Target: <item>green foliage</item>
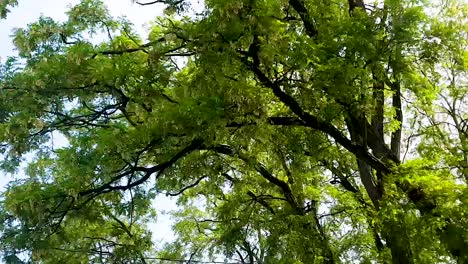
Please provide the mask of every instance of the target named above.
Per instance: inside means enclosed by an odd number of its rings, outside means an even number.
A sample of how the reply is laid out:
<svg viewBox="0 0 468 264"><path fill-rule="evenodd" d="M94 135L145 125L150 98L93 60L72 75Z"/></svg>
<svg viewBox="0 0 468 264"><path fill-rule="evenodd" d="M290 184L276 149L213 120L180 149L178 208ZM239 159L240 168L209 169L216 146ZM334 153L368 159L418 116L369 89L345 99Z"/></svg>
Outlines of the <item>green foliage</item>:
<svg viewBox="0 0 468 264"><path fill-rule="evenodd" d="M4 0L0 1L0 18L2 19L6 18L7 15L10 11L9 7L15 6L19 3L18 2L17 0Z"/></svg>
<svg viewBox="0 0 468 264"><path fill-rule="evenodd" d="M440 6L418 1L387 1L363 6L361 1L239 1L209 0L202 14L185 17L188 3L184 1L166 1L166 15L156 18L146 41L137 35L128 20L112 18L100 0L84 0L67 11L68 20L61 22L45 17L14 33L13 39L18 51L18 58L9 58L0 69L0 135L3 171L15 172L27 153L26 177L12 181L1 196L0 215L0 246L8 263L19 263L21 258L40 263L148 263L152 257L162 261L224 259L242 263L466 263L468 242L467 203L468 161L466 59L467 49L466 4L451 0ZM173 212L176 241L158 246L152 240L148 224L157 220L152 203L159 195L178 196L178 210ZM60 147L55 147L57 134L64 139Z"/></svg>

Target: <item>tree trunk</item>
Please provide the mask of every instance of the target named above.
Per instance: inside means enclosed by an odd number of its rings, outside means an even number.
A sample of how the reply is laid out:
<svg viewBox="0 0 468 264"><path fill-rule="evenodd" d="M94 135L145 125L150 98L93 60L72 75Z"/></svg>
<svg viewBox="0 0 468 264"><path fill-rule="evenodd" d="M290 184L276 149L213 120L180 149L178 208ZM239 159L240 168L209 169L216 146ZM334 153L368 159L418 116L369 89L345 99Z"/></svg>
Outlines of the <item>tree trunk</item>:
<svg viewBox="0 0 468 264"><path fill-rule="evenodd" d="M401 218L399 219L394 219L384 220L384 236L391 251L392 261L393 264L413 264L414 262L413 255L410 246L410 242L403 223L401 222L404 216L397 216Z"/></svg>
<svg viewBox="0 0 468 264"><path fill-rule="evenodd" d="M378 114L376 118L370 125L364 116L351 116L347 121L347 125L350 132L352 141L356 142L364 146L369 146L378 159L384 160L389 158L387 148L384 141L382 128L383 120L383 114ZM414 263L410 245L410 241L404 229L403 216L398 219L383 219L383 237L391 251L392 259L392 263L410 264ZM386 173L379 171L374 171L370 165L364 160L357 158L357 162L361 180L376 210L380 210L380 202L384 194L384 190L382 184L382 178ZM381 87L376 87L376 92L375 94L377 98L382 96ZM395 153L394 158L398 159L399 150ZM378 112L382 112L381 106Z"/></svg>

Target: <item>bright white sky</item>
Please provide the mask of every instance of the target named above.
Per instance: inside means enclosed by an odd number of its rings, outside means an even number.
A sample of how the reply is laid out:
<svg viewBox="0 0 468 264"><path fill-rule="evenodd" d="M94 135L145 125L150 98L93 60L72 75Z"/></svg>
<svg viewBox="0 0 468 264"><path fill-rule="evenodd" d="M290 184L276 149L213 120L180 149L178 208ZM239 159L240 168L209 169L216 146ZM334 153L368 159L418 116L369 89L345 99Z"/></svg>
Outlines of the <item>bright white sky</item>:
<svg viewBox="0 0 468 264"><path fill-rule="evenodd" d="M53 19L62 21L66 19L65 12L68 6L76 4L80 1L78 0L19 0L19 5L13 8L5 20L0 20L0 60L3 62L7 56L16 55L10 36L14 28L26 27L27 24L36 21L42 13L42 15L52 17ZM133 23L140 34L144 39L148 30L148 23L163 13L163 7L159 5L141 6L132 2L131 0L103 0L113 16L125 16ZM161 212L176 209L175 200L160 196L153 202L159 213L158 223L153 223L150 227L153 233L153 237L155 241L169 241L173 239L174 235L170 227L172 222L169 216ZM11 178L9 175L0 175L0 191L3 191L5 186Z"/></svg>

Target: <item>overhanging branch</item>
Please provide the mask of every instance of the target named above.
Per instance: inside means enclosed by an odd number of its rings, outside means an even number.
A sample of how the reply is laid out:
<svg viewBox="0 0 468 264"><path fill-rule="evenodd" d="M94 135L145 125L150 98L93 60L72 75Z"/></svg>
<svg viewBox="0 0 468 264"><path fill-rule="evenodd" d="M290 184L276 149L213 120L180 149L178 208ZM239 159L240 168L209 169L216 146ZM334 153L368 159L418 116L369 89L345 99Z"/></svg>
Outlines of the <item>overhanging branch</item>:
<svg viewBox="0 0 468 264"><path fill-rule="evenodd" d="M186 147L179 152L169 160L149 168L143 167L133 167L129 170L116 176L111 180L107 183L97 188L92 189L80 192L79 195L82 196L92 195L92 196L106 193L117 190L127 190L137 186L147 181L154 173L158 173L157 176L158 177L167 169L179 160L188 154L197 149L201 146L203 141L200 139L196 138ZM136 173L137 172L141 172L145 174L142 177L136 181L130 182L126 185L112 185L121 179L126 176Z"/></svg>

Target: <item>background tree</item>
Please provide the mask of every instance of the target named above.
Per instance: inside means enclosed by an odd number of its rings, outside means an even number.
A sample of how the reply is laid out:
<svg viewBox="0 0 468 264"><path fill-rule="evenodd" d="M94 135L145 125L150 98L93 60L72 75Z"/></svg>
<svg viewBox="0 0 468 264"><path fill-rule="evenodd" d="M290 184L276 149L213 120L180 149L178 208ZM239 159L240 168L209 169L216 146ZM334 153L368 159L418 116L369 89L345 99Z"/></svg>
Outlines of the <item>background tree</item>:
<svg viewBox="0 0 468 264"><path fill-rule="evenodd" d="M6 261L15 262L26 256L36 262L113 262L146 263L154 256L160 260L215 258L220 255L239 263L426 263L449 262L467 263L468 233L466 220L467 206L466 168L466 6L459 1L430 6L420 1L386 1L372 4L359 1L233 1L217 0L205 1L205 12L185 17L190 4L184 1L148 2L141 5L166 4L166 15L157 19L145 43L133 30L130 21L112 18L99 0L84 0L67 12L68 20L60 23L46 17L15 32L14 39L21 61L11 57L1 69L0 95L2 151L5 155L2 168L7 171L14 171L25 152L35 154L27 169L28 178L12 182L3 196L1 211L1 243ZM178 196L180 211L175 213L177 240L157 252L146 225L155 218L150 205L156 194ZM70 143L64 148L54 148L50 141L51 132L61 132ZM108 38L99 43L91 41L100 33Z"/></svg>

